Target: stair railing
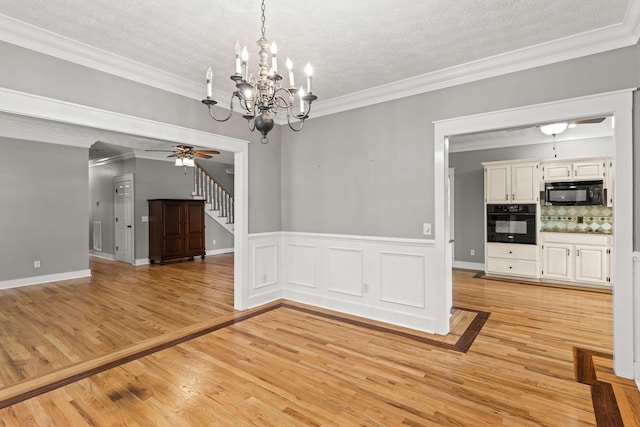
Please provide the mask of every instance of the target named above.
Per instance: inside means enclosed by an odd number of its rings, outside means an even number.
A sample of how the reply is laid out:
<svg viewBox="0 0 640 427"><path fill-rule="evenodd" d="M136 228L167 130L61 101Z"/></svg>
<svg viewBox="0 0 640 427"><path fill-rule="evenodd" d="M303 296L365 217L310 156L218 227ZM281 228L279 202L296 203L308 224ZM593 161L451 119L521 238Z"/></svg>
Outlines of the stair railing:
<svg viewBox="0 0 640 427"><path fill-rule="evenodd" d="M218 181L196 163L194 171L194 193L198 196L205 197L206 203L210 203L210 210L214 210L219 211L219 216L227 218L227 224L234 224L234 199L222 186Z"/></svg>

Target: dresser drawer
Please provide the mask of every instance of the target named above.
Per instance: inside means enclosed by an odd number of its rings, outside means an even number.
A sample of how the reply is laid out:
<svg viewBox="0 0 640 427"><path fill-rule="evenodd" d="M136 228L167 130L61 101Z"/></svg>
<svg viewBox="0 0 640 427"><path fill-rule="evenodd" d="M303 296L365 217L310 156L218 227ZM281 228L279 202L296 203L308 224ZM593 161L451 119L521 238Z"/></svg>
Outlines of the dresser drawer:
<svg viewBox="0 0 640 427"><path fill-rule="evenodd" d="M514 260L499 258L487 258L487 273L491 273L522 276L533 277L537 277L538 273L537 262L533 261L519 260Z"/></svg>
<svg viewBox="0 0 640 427"><path fill-rule="evenodd" d="M526 245L503 243L487 243L487 257L494 258L502 258L522 260L535 261L537 260L537 245Z"/></svg>

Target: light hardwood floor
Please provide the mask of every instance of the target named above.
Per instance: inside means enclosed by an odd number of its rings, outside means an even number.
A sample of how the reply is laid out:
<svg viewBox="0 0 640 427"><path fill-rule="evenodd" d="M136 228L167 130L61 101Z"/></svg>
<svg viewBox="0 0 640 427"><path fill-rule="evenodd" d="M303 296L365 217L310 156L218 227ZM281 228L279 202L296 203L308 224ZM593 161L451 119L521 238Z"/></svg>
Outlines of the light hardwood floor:
<svg viewBox="0 0 640 427"><path fill-rule="evenodd" d="M590 385L576 381L575 348L593 352L598 378L615 383L614 391L622 403L620 410L626 425L640 425L634 384L611 375L612 321L611 294L528 285L474 278L472 272L454 271L454 305L491 313L467 353L383 329L375 322L357 322L352 318L293 304L276 304L266 310L243 317L232 311L232 259L228 256L189 263L135 268L100 260L91 261L96 271L91 282L78 281L0 292L0 305L4 330L0 340L1 347L17 339L4 308L13 305L6 298L21 304L22 323L31 324L24 332L37 335L37 342L62 342L45 351L20 336L25 367L2 368L11 373L3 378L25 378L125 347L144 339L161 340L163 335L198 322L222 320L214 331L128 362L0 410L0 425L118 426L307 425L430 425L583 426L596 425ZM45 366L38 360L44 352L50 360ZM445 343L450 339L433 337ZM17 352L2 350L12 356Z"/></svg>

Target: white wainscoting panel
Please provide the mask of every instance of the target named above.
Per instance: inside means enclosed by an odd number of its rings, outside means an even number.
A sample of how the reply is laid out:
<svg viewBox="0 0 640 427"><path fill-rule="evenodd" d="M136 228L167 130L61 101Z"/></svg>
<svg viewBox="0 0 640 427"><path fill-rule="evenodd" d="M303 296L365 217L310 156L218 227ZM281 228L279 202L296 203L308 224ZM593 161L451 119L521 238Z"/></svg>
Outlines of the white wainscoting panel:
<svg viewBox="0 0 640 427"><path fill-rule="evenodd" d="M316 288L316 268L317 264L316 249L316 245L311 244L293 243L286 243L287 251L287 256L286 260L287 270L287 283L291 285L297 285L312 288Z"/></svg>
<svg viewBox="0 0 640 427"><path fill-rule="evenodd" d="M425 258L423 254L392 252L379 252L380 262L380 300L391 303L421 308L425 308L425 291L426 287L425 272Z"/></svg>
<svg viewBox="0 0 640 427"><path fill-rule="evenodd" d="M264 287L278 284L278 279L277 275L278 269L278 246L275 242L266 244L256 245L252 247L253 251L253 257L255 261L252 277L252 285L254 289L258 289Z"/></svg>
<svg viewBox="0 0 640 427"><path fill-rule="evenodd" d="M253 307L267 303L282 298L281 269L281 232L275 232L269 233L250 234L248 237L249 255L249 272L250 282L248 292L248 306Z"/></svg>
<svg viewBox="0 0 640 427"><path fill-rule="evenodd" d="M437 331L437 323L435 306L437 302L433 300L437 284L430 280L431 272L435 270L435 242L431 240L324 234L316 233L282 232L282 296L286 299L429 332Z"/></svg>
<svg viewBox="0 0 640 427"><path fill-rule="evenodd" d="M328 247L328 291L361 297L363 296L364 288L365 284L364 279L364 251L359 249Z"/></svg>

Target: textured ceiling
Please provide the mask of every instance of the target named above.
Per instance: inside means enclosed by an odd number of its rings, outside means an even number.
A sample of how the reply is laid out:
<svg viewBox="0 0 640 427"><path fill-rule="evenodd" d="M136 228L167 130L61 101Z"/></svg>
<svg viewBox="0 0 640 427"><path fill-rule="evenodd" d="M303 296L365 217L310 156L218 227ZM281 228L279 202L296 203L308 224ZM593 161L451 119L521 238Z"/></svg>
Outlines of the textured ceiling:
<svg viewBox="0 0 640 427"><path fill-rule="evenodd" d="M314 67L314 92L324 100L542 43L622 22L630 0L387 0L355 1L333 0L277 0L266 3L266 37L278 43L282 69L287 55L293 60L300 82L304 65L310 61ZM233 70L234 45L236 41L248 47L254 70L256 63L255 41L259 38L260 4L258 0L135 0L0 0L0 13L50 31L193 81L202 82L208 65L213 66L215 87L226 92L233 88L229 76Z"/></svg>
<svg viewBox="0 0 640 427"><path fill-rule="evenodd" d="M622 23L633 0L356 0L268 0L266 6L266 37L278 44L281 70L287 55L294 61L297 82L302 82L302 69L308 61L314 66L314 91L320 102L509 52L558 40ZM89 0L0 0L0 14L199 84L204 88L204 72L210 65L214 70L214 88L228 94L234 88L228 76L233 72L234 46L237 41L249 48L251 70L256 71L256 41L260 34L260 0ZM129 151L134 148L143 149L162 143L124 135L106 135L85 130L71 131L68 125L48 133L40 121L34 127L12 116L0 119L0 136L29 135L36 140L53 139L67 131L79 139L101 140ZM92 157L101 156L93 150Z"/></svg>

